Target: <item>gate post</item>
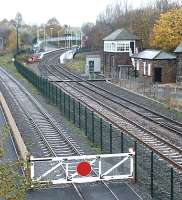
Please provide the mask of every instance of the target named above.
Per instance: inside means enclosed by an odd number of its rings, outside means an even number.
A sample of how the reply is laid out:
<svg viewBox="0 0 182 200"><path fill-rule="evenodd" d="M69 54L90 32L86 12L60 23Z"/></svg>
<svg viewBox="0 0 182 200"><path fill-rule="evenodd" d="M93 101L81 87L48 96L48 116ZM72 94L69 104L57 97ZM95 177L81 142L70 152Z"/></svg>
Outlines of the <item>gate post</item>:
<svg viewBox="0 0 182 200"><path fill-rule="evenodd" d="M153 151L151 151L151 196L153 199Z"/></svg>
<svg viewBox="0 0 182 200"><path fill-rule="evenodd" d="M103 131L102 122L102 118L100 118L100 140L101 152L103 151L103 137L102 139L103 135Z"/></svg>
<svg viewBox="0 0 182 200"><path fill-rule="evenodd" d="M30 163L30 156L29 153L26 157L26 162L24 167L26 178L27 176L28 183L31 183L31 176Z"/></svg>
<svg viewBox="0 0 182 200"><path fill-rule="evenodd" d="M134 167L134 180L136 184L137 181L137 143L135 140L134 145L135 156Z"/></svg>
<svg viewBox="0 0 182 200"><path fill-rule="evenodd" d="M174 174L173 168L171 168L171 175L170 179L171 185L170 198L170 200L173 200L174 186L174 178L173 174Z"/></svg>
<svg viewBox="0 0 182 200"><path fill-rule="evenodd" d="M112 155L112 124L110 124L109 133L110 131L110 152Z"/></svg>
<svg viewBox="0 0 182 200"><path fill-rule="evenodd" d="M123 141L123 133L121 131L121 142L120 140L121 144L121 152L122 154L124 150L123 146L124 148Z"/></svg>

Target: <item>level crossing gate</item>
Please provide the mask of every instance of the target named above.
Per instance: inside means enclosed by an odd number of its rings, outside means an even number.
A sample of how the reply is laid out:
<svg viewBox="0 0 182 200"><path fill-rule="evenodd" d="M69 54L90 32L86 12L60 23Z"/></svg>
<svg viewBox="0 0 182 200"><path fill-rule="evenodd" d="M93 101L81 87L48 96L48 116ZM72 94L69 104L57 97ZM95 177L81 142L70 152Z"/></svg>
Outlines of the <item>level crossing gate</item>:
<svg viewBox="0 0 182 200"><path fill-rule="evenodd" d="M90 182L115 180L120 179L134 179L134 157L135 153L132 151L128 153L111 154L91 155L74 156L64 157L55 157L39 158L35 158L31 156L29 161L30 163L30 175L32 184L37 183L50 183L55 185L57 184L80 183L86 183Z"/></svg>

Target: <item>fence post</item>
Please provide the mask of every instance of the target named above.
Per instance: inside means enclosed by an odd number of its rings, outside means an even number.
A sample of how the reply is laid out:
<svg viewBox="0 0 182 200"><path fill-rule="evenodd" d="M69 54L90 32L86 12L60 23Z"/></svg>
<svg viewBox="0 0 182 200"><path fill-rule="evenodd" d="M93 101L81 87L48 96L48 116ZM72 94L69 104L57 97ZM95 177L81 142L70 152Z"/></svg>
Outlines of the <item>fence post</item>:
<svg viewBox="0 0 182 200"><path fill-rule="evenodd" d="M63 90L59 89L60 93L60 103L59 101L60 105L60 110L62 113L62 91Z"/></svg>
<svg viewBox="0 0 182 200"><path fill-rule="evenodd" d="M87 107L85 105L85 134L87 137Z"/></svg>
<svg viewBox="0 0 182 200"><path fill-rule="evenodd" d="M94 143L94 111L92 111L92 143Z"/></svg>
<svg viewBox="0 0 182 200"><path fill-rule="evenodd" d="M173 200L174 194L173 196L174 190L174 181L173 172L173 168L171 168L171 175L170 179L171 185L170 198L170 200Z"/></svg>
<svg viewBox="0 0 182 200"><path fill-rule="evenodd" d="M41 83L42 87L42 94L44 97L44 80L41 76L41 80L42 84Z"/></svg>
<svg viewBox="0 0 182 200"><path fill-rule="evenodd" d="M58 103L57 100L57 86L55 87L56 89L56 107Z"/></svg>
<svg viewBox="0 0 182 200"><path fill-rule="evenodd" d="M153 151L151 151L151 196L153 199Z"/></svg>
<svg viewBox="0 0 182 200"><path fill-rule="evenodd" d="M45 79L45 96L47 100L47 79Z"/></svg>
<svg viewBox="0 0 182 200"><path fill-rule="evenodd" d="M49 81L49 104L51 101L51 86Z"/></svg>
<svg viewBox="0 0 182 200"><path fill-rule="evenodd" d="M134 180L136 184L137 181L137 143L135 140L134 145L135 156L134 169Z"/></svg>
<svg viewBox="0 0 182 200"><path fill-rule="evenodd" d="M54 104L54 86L52 82L52 104Z"/></svg>
<svg viewBox="0 0 182 200"><path fill-rule="evenodd" d="M121 131L121 142L120 140L121 144L121 153L125 152L124 151L123 146L124 148L123 141L123 133Z"/></svg>
<svg viewBox="0 0 182 200"><path fill-rule="evenodd" d="M103 137L102 139L103 135L103 131L102 122L102 118L100 118L100 140L101 152L103 151Z"/></svg>
<svg viewBox="0 0 182 200"><path fill-rule="evenodd" d="M38 88L40 91L40 77L38 77Z"/></svg>
<svg viewBox="0 0 182 200"><path fill-rule="evenodd" d="M75 99L73 99L73 122L75 125Z"/></svg>
<svg viewBox="0 0 182 200"><path fill-rule="evenodd" d="M48 100L50 103L50 83L48 81L48 92L47 90L48 94Z"/></svg>
<svg viewBox="0 0 182 200"><path fill-rule="evenodd" d="M112 125L111 123L109 128L110 138L110 152L112 155Z"/></svg>
<svg viewBox="0 0 182 200"><path fill-rule="evenodd" d="M78 109L79 113L79 129L81 126L81 107L80 109L81 106L79 101L79 111Z"/></svg>
<svg viewBox="0 0 182 200"><path fill-rule="evenodd" d="M65 95L66 95L64 91L63 96L64 108L64 115L66 115L66 110L65 99Z"/></svg>
<svg viewBox="0 0 182 200"><path fill-rule="evenodd" d="M70 96L68 96L68 118L70 122Z"/></svg>

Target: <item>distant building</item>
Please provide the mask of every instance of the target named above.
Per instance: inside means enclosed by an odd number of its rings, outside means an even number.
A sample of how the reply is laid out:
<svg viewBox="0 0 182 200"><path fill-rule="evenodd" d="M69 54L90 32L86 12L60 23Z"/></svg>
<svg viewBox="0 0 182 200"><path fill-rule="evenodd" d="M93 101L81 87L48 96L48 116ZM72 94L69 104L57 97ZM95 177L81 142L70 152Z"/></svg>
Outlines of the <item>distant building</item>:
<svg viewBox="0 0 182 200"><path fill-rule="evenodd" d="M128 70L132 65L130 55L138 52L140 47L140 42L138 37L132 33L123 28L115 31L103 39L104 43L103 63L104 67L104 73L107 77L118 78L119 78L122 72L122 70Z"/></svg>
<svg viewBox="0 0 182 200"><path fill-rule="evenodd" d="M135 68L138 72L139 77L143 79L147 79L151 81L152 82L167 83L176 82L176 56L172 54L167 53L163 51L159 50L148 49L135 54L131 55L132 61Z"/></svg>
<svg viewBox="0 0 182 200"><path fill-rule="evenodd" d="M4 47L4 38L2 37L0 37L0 51L3 51Z"/></svg>
<svg viewBox="0 0 182 200"><path fill-rule="evenodd" d="M174 50L176 51L174 51L177 57L177 76L176 74L177 77L176 78L177 82L182 82L182 43L180 43L176 49Z"/></svg>
<svg viewBox="0 0 182 200"><path fill-rule="evenodd" d="M101 71L101 56L97 54L98 55L86 55L86 63L85 70L85 74L88 75L91 73L100 73Z"/></svg>

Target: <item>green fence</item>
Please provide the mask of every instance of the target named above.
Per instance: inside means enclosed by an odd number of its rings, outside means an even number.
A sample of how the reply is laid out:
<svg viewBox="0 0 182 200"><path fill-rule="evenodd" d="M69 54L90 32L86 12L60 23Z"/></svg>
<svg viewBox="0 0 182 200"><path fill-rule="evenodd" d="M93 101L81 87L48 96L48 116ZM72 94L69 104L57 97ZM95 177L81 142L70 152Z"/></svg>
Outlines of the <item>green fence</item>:
<svg viewBox="0 0 182 200"><path fill-rule="evenodd" d="M134 147L136 152L135 173L135 180L140 186L141 190L149 193L154 199L159 200L182 200L182 175L177 171L169 166L170 165L160 158L153 152L147 148L138 141L133 140L132 138L125 133L117 129L111 124L107 121L103 119L93 111L89 108L77 100L73 98L55 85L51 83L46 79L40 77L21 64L15 61L15 65L18 71L34 85L50 103L56 105L64 116L71 121L84 132L91 142L100 147L102 152L107 153L113 153L128 152L128 148Z"/></svg>

